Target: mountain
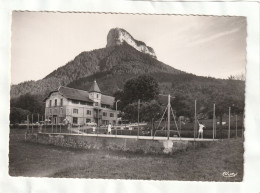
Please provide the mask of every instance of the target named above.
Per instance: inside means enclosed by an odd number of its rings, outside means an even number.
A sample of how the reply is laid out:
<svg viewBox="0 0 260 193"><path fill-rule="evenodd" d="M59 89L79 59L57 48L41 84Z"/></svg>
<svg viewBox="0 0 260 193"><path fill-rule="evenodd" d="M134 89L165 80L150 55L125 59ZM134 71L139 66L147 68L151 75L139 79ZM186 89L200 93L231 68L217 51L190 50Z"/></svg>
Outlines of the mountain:
<svg viewBox="0 0 260 193"><path fill-rule="evenodd" d="M11 85L11 107L16 108L24 108L19 103L19 98L25 98L28 103L28 97L34 96L36 101L35 104L41 104L42 114L44 111L42 100L49 92L56 89L61 85L84 90L88 90L95 79L98 83L103 94L113 95L117 91L123 88L125 81L143 74L149 75L155 78L159 83L160 93L176 95L175 103L175 108L179 115L185 115L192 116L195 98L198 104L198 111L209 112L212 108L212 102L216 103L222 113L227 110L229 105L236 105L240 107L238 112L242 111L244 106L245 81L216 79L215 78L198 76L181 71L170 66L158 60L153 49L148 46L143 42L136 40L126 31L120 28L116 28L110 30L107 36L107 44L105 48L89 51L84 51L78 55L71 61L52 72L42 79L37 81L28 81L15 85ZM24 95L29 92L31 95Z"/></svg>
<svg viewBox="0 0 260 193"><path fill-rule="evenodd" d="M107 37L108 41L106 48L103 48L91 51L81 53L65 65L52 72L42 79L37 81L29 81L21 83L17 85L12 85L11 90L11 97L17 97L28 92L32 94L40 94L44 95L60 86L69 84L81 78L87 77L94 74L99 73L126 74L139 74L157 72L165 72L174 74L185 73L163 63L156 59L155 54L151 56L153 49L145 46L145 44L133 39L129 33L121 29L117 30L114 29L109 32ZM123 42L118 43L115 33L120 33L124 32L124 38L118 38ZM134 47L128 44L134 41L140 47ZM150 53L146 53L148 48L152 52Z"/></svg>
<svg viewBox="0 0 260 193"><path fill-rule="evenodd" d="M197 76L193 74L185 73L170 73L162 71L158 71L155 72L144 73L153 77L158 81L161 94L170 94L175 97L174 101L179 105L178 107L174 105L173 109L174 108L178 111L176 115L181 115L186 108L185 115L193 116L194 106L194 100L197 99L198 108L198 112L202 111L205 112L211 112L213 103L217 104L218 108L220 107L219 105L224 101L228 102L224 107L223 111L227 111L230 100L232 100L232 105L237 105L239 109L243 108L244 104L245 82L238 80L231 80L219 79L208 77ZM107 72L96 73L96 74L73 81L67 86L74 88L84 90L88 90L91 86L92 82L96 79L102 92L105 94L111 95L120 89L122 90L125 82L130 79L138 76L141 74L124 73L126 74L116 74L107 71ZM162 97L163 100L159 100L164 104L167 104L167 97Z"/></svg>
<svg viewBox="0 0 260 193"><path fill-rule="evenodd" d="M126 43L131 46L137 50L146 54L148 54L154 58L157 58L155 53L153 49L145 44L144 42L134 39L126 30L119 28L114 28L110 30L107 36L107 45L106 47L116 46L117 45L121 45L124 43Z"/></svg>

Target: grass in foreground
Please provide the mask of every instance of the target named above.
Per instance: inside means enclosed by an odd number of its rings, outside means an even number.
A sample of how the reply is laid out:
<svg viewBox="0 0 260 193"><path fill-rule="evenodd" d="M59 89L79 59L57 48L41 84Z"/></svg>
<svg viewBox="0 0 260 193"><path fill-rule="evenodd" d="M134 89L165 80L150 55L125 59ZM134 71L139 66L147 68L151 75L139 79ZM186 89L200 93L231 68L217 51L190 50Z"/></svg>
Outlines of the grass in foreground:
<svg viewBox="0 0 260 193"><path fill-rule="evenodd" d="M82 178L128 179L161 180L218 181L242 181L243 177L243 141L241 138L216 142L209 147L205 148L194 149L184 152L180 152L170 156L164 155L149 155L121 152L117 152L101 150L78 150L26 142L23 141L24 137L24 130L12 129L10 134L9 173L12 176L57 177ZM237 173L236 177L223 177L223 172Z"/></svg>

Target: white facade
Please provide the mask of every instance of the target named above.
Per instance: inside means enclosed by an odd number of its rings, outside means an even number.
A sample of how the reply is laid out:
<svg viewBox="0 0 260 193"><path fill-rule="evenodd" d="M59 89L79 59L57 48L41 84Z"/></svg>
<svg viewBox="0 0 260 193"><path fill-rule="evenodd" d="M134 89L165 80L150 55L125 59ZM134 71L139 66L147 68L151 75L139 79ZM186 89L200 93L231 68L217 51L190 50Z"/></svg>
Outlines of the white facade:
<svg viewBox="0 0 260 193"><path fill-rule="evenodd" d="M88 101L82 101L68 98L64 96L58 91L55 91L50 93L48 97L45 100L45 118L50 120L53 124L57 124L66 122L65 120L72 124L79 125L83 125L89 122L94 122L100 125L116 124L116 121L118 117L118 112L112 109L112 107L108 105L103 105L101 100L102 94L97 92L91 92L88 96L90 100Z"/></svg>

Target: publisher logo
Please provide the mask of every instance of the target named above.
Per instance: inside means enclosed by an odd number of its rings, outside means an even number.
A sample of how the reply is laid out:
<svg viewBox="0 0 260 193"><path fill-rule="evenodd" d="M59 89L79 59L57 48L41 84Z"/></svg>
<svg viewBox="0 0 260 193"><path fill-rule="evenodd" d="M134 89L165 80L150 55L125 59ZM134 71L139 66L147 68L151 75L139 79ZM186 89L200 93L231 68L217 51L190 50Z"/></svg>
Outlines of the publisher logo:
<svg viewBox="0 0 260 193"><path fill-rule="evenodd" d="M223 177L233 177L237 176L237 173L226 171L222 173Z"/></svg>

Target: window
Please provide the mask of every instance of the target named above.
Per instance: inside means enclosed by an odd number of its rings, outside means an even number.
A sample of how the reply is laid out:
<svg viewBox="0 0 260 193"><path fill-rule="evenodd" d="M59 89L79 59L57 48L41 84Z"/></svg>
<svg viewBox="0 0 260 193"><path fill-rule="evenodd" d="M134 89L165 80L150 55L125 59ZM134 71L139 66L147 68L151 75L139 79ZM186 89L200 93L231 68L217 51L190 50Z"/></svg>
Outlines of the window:
<svg viewBox="0 0 260 193"><path fill-rule="evenodd" d="M78 109L73 109L73 114L78 114Z"/></svg>
<svg viewBox="0 0 260 193"><path fill-rule="evenodd" d="M88 107L89 106L93 106L93 103L89 102L87 102Z"/></svg>
<svg viewBox="0 0 260 193"><path fill-rule="evenodd" d="M50 112L51 115L52 113L52 109L51 108L49 112Z"/></svg>
<svg viewBox="0 0 260 193"><path fill-rule="evenodd" d="M57 109L55 107L54 112L54 114L57 114Z"/></svg>
<svg viewBox="0 0 260 193"><path fill-rule="evenodd" d="M108 120L102 120L102 124L104 125L108 125L109 121L108 123Z"/></svg>
<svg viewBox="0 0 260 193"><path fill-rule="evenodd" d="M53 106L52 105L52 101L50 99L49 101L49 107Z"/></svg>
<svg viewBox="0 0 260 193"><path fill-rule="evenodd" d="M57 106L57 99L55 99L55 106Z"/></svg>
<svg viewBox="0 0 260 193"><path fill-rule="evenodd" d="M91 115L91 111L89 110L87 110L87 115Z"/></svg>
<svg viewBox="0 0 260 193"><path fill-rule="evenodd" d="M63 106L63 99L61 99L60 102L60 106Z"/></svg>
<svg viewBox="0 0 260 193"><path fill-rule="evenodd" d="M99 94L97 94L96 97L99 98Z"/></svg>
<svg viewBox="0 0 260 193"><path fill-rule="evenodd" d="M108 108L108 105L102 104L101 103L101 107L106 108Z"/></svg>
<svg viewBox="0 0 260 193"><path fill-rule="evenodd" d="M63 108L60 108L60 114L63 114Z"/></svg>
<svg viewBox="0 0 260 193"><path fill-rule="evenodd" d="M103 116L107 116L107 113L105 112L103 112Z"/></svg>
<svg viewBox="0 0 260 193"><path fill-rule="evenodd" d="M104 108L111 108L111 106L110 105L102 104L101 103L101 107Z"/></svg>
<svg viewBox="0 0 260 193"><path fill-rule="evenodd" d="M78 124L78 118L77 117L73 117L73 124Z"/></svg>
<svg viewBox="0 0 260 193"><path fill-rule="evenodd" d="M92 122L91 121L91 119L86 119L86 123Z"/></svg>
<svg viewBox="0 0 260 193"><path fill-rule="evenodd" d="M98 102L95 102L94 105L97 106L98 106Z"/></svg>
<svg viewBox="0 0 260 193"><path fill-rule="evenodd" d="M87 102L83 101L80 101L80 104L83 105L87 105Z"/></svg>
<svg viewBox="0 0 260 193"><path fill-rule="evenodd" d="M72 103L75 104L79 104L79 101L75 100L72 100Z"/></svg>
<svg viewBox="0 0 260 193"><path fill-rule="evenodd" d="M110 113L110 117L114 117L114 114L112 113Z"/></svg>

